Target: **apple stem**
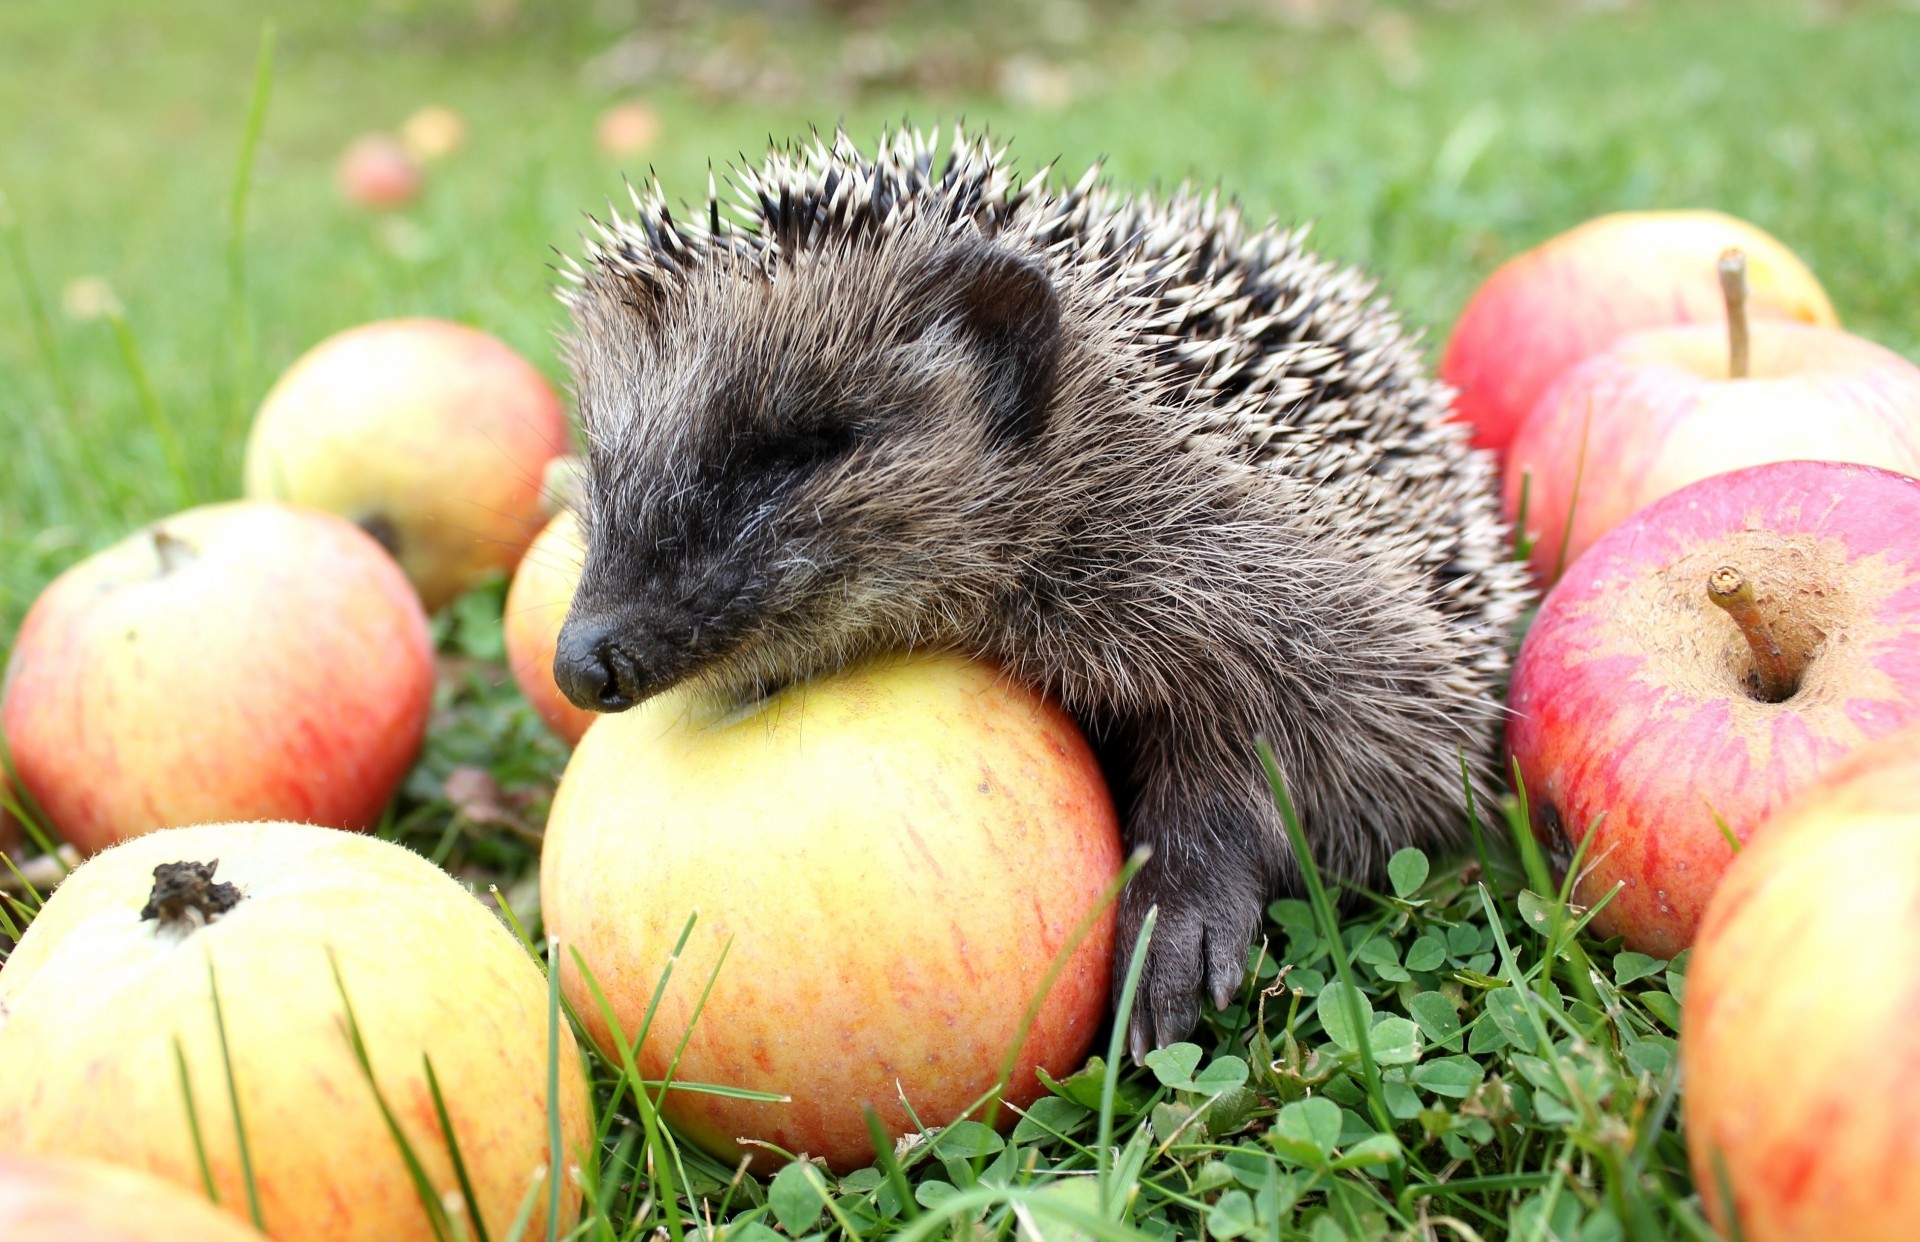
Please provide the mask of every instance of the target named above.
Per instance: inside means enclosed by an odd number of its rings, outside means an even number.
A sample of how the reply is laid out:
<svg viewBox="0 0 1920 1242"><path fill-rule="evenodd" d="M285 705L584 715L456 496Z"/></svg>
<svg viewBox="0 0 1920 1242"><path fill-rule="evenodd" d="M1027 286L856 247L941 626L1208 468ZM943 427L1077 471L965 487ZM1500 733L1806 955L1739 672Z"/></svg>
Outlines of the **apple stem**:
<svg viewBox="0 0 1920 1242"><path fill-rule="evenodd" d="M1726 306L1729 338L1729 374L1731 378L1746 378L1749 373L1749 337L1746 304L1749 295L1745 254L1735 247L1721 252L1718 262L1719 278Z"/></svg>
<svg viewBox="0 0 1920 1242"><path fill-rule="evenodd" d="M160 566L161 577L176 572L186 567L196 558L197 551L191 543L172 534L163 528L157 526L152 529L152 540Z"/></svg>
<svg viewBox="0 0 1920 1242"><path fill-rule="evenodd" d="M1772 628L1760 612L1751 585L1737 568L1723 564L1708 576L1708 594L1711 601L1728 614L1742 633L1753 653L1760 698L1767 702L1780 702L1790 697L1798 687L1801 670L1799 662L1791 658L1774 636Z"/></svg>
<svg viewBox="0 0 1920 1242"><path fill-rule="evenodd" d="M229 911L242 900L243 895L234 884L212 880L219 863L216 859L206 862L184 861L158 864L153 870L154 882L147 903L140 913L140 921L155 920L161 927L191 930Z"/></svg>

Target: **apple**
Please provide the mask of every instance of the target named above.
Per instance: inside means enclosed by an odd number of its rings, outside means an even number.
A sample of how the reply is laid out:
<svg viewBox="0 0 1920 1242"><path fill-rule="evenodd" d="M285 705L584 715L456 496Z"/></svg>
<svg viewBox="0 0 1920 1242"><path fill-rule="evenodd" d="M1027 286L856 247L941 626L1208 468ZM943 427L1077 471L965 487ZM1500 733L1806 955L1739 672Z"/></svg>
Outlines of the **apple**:
<svg viewBox="0 0 1920 1242"><path fill-rule="evenodd" d="M507 661L521 690L552 731L573 746L598 715L573 705L554 680L553 665L558 635L579 580L585 554L584 539L576 518L567 510L555 516L529 546L517 569L505 600L503 624Z"/></svg>
<svg viewBox="0 0 1920 1242"><path fill-rule="evenodd" d="M390 134L368 133L356 137L343 151L336 166L336 183L341 195L353 206L373 210L387 210L407 205L418 197L422 184L420 165L404 142Z"/></svg>
<svg viewBox="0 0 1920 1242"><path fill-rule="evenodd" d="M428 860L377 838L288 823L229 823L165 830L121 844L81 865L51 896L0 971L0 1065L31 1070L0 1075L0 1147L10 1152L108 1158L192 1189L202 1184L182 1084L182 1059L218 1202L237 1213L248 1203L229 1085L235 1088L266 1232L279 1242L408 1242L435 1234L345 1024L349 1002L379 1091L425 1171L436 1198L462 1219L456 1236L474 1236L472 1212L501 1238L548 1163L548 986L537 964L497 917ZM557 1050L563 1161L578 1164L594 1141L579 1051L562 1022ZM475 1199L464 1204L426 1073L430 1062ZM562 1187L561 1232L571 1227L579 1205L570 1175L546 1183ZM544 1187L532 1219L545 1225Z"/></svg>
<svg viewBox="0 0 1920 1242"><path fill-rule="evenodd" d="M145 1173L101 1161L84 1159L0 1155L0 1236L11 1242L232 1242L267 1242L264 1235L200 1197Z"/></svg>
<svg viewBox="0 0 1920 1242"><path fill-rule="evenodd" d="M1457 389L1456 417L1472 425L1474 443L1503 454L1524 417L1561 371L1635 329L1681 323L1722 320L1722 295L1716 277L1716 257L1727 248L1740 248L1749 258L1754 316L1837 326L1838 319L1824 290L1805 265L1778 241L1751 224L1715 211L1638 211L1603 215L1505 262L1478 288L1464 309L1446 345L1439 367L1440 378Z"/></svg>
<svg viewBox="0 0 1920 1242"><path fill-rule="evenodd" d="M1004 1098L1020 1106L1040 1095L1036 1066L1059 1076L1076 1070L1107 1014L1114 931L1112 904L1101 905L1122 866L1116 815L1095 758L1075 723L1055 706L986 666L946 654L885 659L733 709L676 691L598 723L583 736L557 791L542 852L542 909L548 931L565 945L564 990L601 1048L615 1048L610 1028L566 950L578 950L631 1041L669 964L673 974L637 1059L646 1078L662 1078L692 1024L675 1077L790 1095L789 1103L763 1103L683 1091L668 1091L662 1113L686 1136L727 1161L769 1158L745 1139L823 1158L836 1171L863 1166L874 1157L861 1106L871 1105L892 1137L915 1130L902 1097L928 1127L954 1122L1000 1079L1027 1011L1078 926L1092 924L1044 997L1018 1054ZM690 913L699 917L683 952L673 950ZM713 994L693 1021L710 976Z"/></svg>
<svg viewBox="0 0 1920 1242"><path fill-rule="evenodd" d="M568 429L561 401L539 371L504 343L471 327L434 319L394 319L367 324L335 334L309 351L272 387L256 416L246 449L245 490L249 497L290 501L336 512L364 526L397 557L432 612L491 573L509 573L543 521L541 482L546 464L566 451Z"/></svg>
<svg viewBox="0 0 1920 1242"><path fill-rule="evenodd" d="M600 116L596 125L596 144L603 153L612 156L628 156L643 152L653 145L659 133L659 118L654 109L644 103L626 102L609 107Z"/></svg>
<svg viewBox="0 0 1920 1242"><path fill-rule="evenodd" d="M467 132L466 122L459 112L442 105L429 105L412 113L401 126L399 138L411 156L423 162L437 160L455 152L465 143Z"/></svg>
<svg viewBox="0 0 1920 1242"><path fill-rule="evenodd" d="M1630 513L1688 483L1745 466L1792 459L1848 460L1920 475L1920 368L1894 352L1837 329L1783 321L1746 322L1738 296L1729 303L1729 326L1687 325L1632 333L1562 373L1523 422L1510 447L1503 476L1505 517L1516 522L1524 488L1533 573L1544 584ZM1738 288L1737 260L1728 269Z"/></svg>
<svg viewBox="0 0 1920 1242"><path fill-rule="evenodd" d="M50 584L29 611L9 660L0 717L20 781L56 831L85 853L158 828L218 819L273 816L356 830L374 825L410 767L425 733L433 688L433 654L426 618L399 568L365 532L328 513L263 502L231 502L192 509L149 526L71 568Z"/></svg>
<svg viewBox="0 0 1920 1242"><path fill-rule="evenodd" d="M1770 817L1752 845L1731 865L1707 910L1690 963L1680 1039L1688 1143L1694 1175L1709 1215L1725 1236L1765 1242L1817 1237L1842 1242L1909 1239L1920 1216L1920 1031L1913 1019L1920 1010L1920 730L1909 728L1865 746Z"/></svg>
<svg viewBox="0 0 1920 1242"><path fill-rule="evenodd" d="M1587 839L1576 899L1590 905L1612 894L1593 924L1602 936L1622 935L1629 948L1665 959L1687 947L1732 852L1715 817L1743 842L1778 805L1861 744L1920 718L1920 480L1857 464L1795 461L1767 464L1701 480L1657 501L1599 539L1548 595L1518 654L1510 692L1509 747L1524 780L1536 831L1570 848Z"/></svg>

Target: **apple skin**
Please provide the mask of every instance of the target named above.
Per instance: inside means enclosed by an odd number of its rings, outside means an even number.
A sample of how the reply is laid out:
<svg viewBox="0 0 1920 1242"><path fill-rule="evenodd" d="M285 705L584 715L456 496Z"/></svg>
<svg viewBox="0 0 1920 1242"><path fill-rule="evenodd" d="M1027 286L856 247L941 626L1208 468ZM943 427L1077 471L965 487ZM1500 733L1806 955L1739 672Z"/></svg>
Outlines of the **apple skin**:
<svg viewBox="0 0 1920 1242"><path fill-rule="evenodd" d="M396 319L370 323L338 333L315 346L279 379L256 415L245 453L245 492L251 498L289 501L335 512L370 529L400 561L431 613L493 572L510 573L545 518L540 484L548 462L567 451L568 429L563 404L540 372L503 342L474 328L435 319Z"/></svg>
<svg viewBox="0 0 1920 1242"><path fill-rule="evenodd" d="M110 1158L190 1189L201 1185L174 1050L185 1057L215 1187L230 1211L247 1204L209 978L215 980L265 1223L275 1242L424 1242L435 1237L346 1034L336 964L382 1091L439 1195L459 1190L422 1065L429 1057L489 1234L503 1237L537 1171L547 1163L548 999L544 975L511 933L460 884L418 855L380 839L285 823L205 824L146 835L96 856L76 869L54 892L0 971L0 1064L32 1069L0 1076L0 1151ZM214 880L238 886L240 903L202 927L164 929L139 917L159 863L218 859ZM562 1022L559 1053L563 1147L573 1164L591 1141L586 1088L577 1047ZM561 1215L563 1233L579 1207L570 1180Z"/></svg>
<svg viewBox="0 0 1920 1242"><path fill-rule="evenodd" d="M429 162L443 158L459 150L466 143L467 127L465 119L458 111L443 105L430 105L419 109L409 116L402 126L399 135L400 140L410 155L422 162Z"/></svg>
<svg viewBox="0 0 1920 1242"><path fill-rule="evenodd" d="M573 746L600 715L574 706L559 688L552 672L558 636L577 586L584 560L585 546L578 522L570 511L556 515L530 545L515 572L503 609L503 628L508 664L524 695L553 732Z"/></svg>
<svg viewBox="0 0 1920 1242"><path fill-rule="evenodd" d="M658 137L660 126L658 114L647 103L627 102L614 105L604 110L596 122L595 137L596 145L603 154L618 157L639 154L650 148Z"/></svg>
<svg viewBox="0 0 1920 1242"><path fill-rule="evenodd" d="M432 705L433 657L426 617L399 568L365 532L331 514L284 505L242 501L199 507L158 522L71 568L51 583L28 612L9 662L0 718L22 784L60 834L85 854L157 828L221 819L273 816L356 830L374 825L416 757ZM156 530L180 547L181 562L168 569L156 545Z"/></svg>
<svg viewBox="0 0 1920 1242"><path fill-rule="evenodd" d="M1784 800L1860 745L1920 718L1920 481L1872 467L1828 462L1781 462L1710 477L1659 500L1604 536L1549 594L1522 645L1511 684L1508 744L1526 786L1536 832L1570 850L1591 830L1593 835L1574 894L1589 906L1623 883L1593 923L1597 935L1623 935L1628 948L1667 959L1688 946L1731 852L1713 817L1716 812L1742 842ZM1707 599L1706 580L1723 563L1741 568L1790 650L1812 650L1797 692L1779 704L1759 701L1745 687L1752 654L1733 622Z"/></svg>
<svg viewBox="0 0 1920 1242"><path fill-rule="evenodd" d="M1764 320L1750 326L1750 375L1729 379L1726 327L1702 324L1649 330L1627 336L1561 374L1528 416L1512 443L1502 477L1505 517L1516 522L1522 484L1526 479L1528 533L1537 539L1529 559L1538 582L1550 585L1557 565L1570 565L1600 536L1643 506L1693 481L1743 467L1793 459L1848 461L1874 465L1911 475L1920 474L1920 367L1874 343L1836 329Z"/></svg>
<svg viewBox="0 0 1920 1242"><path fill-rule="evenodd" d="M356 207L378 211L389 210L408 205L418 197L422 186L422 176L418 161L403 141L386 133L368 133L357 137L343 150L336 167L336 184L343 198Z"/></svg>
<svg viewBox="0 0 1920 1242"><path fill-rule="evenodd" d="M662 1112L685 1135L730 1163L751 1150L758 1166L769 1154L734 1141L749 1136L849 1171L874 1158L861 1107L870 1102L892 1137L913 1130L901 1093L929 1127L953 1122L997 1081L1024 1015L1058 952L1119 876L1122 858L1116 815L1096 760L1078 727L1056 707L983 665L947 655L887 659L781 692L762 705L729 714L677 692L597 723L584 737L558 788L542 854L542 908L548 931L583 958L631 1039L690 912L700 915L637 1059L646 1077L662 1077L723 948L732 944L677 1070L677 1078L790 1094L787 1104L670 1091ZM1040 1095L1036 1064L1059 1076L1076 1070L1106 1016L1115 924L1110 902L1060 972L1020 1050L1006 1098L1021 1105ZM611 1047L609 1028L568 953L562 985L601 1047Z"/></svg>
<svg viewBox="0 0 1920 1242"><path fill-rule="evenodd" d="M1718 1170L1722 1167L1747 1240L1769 1242L1818 1237L1839 1242L1904 1242L1913 1237L1920 1210L1920 1014L1920 731L1909 728L1864 747L1769 818L1755 841L1729 868L1707 911L1690 963L1680 1039L1688 1145L1695 1178L1710 1218L1730 1238Z"/></svg>
<svg viewBox="0 0 1920 1242"><path fill-rule="evenodd" d="M1505 262L1474 292L1455 325L1439 364L1440 379L1458 389L1454 417L1473 425L1473 443L1503 454L1522 420L1561 371L1636 329L1690 322L1724 323L1725 307L1716 269L1720 252L1737 247L1747 255L1750 316L1838 326L1838 318L1823 288L1805 265L1777 240L1753 225L1720 212L1688 210L1619 212L1595 218Z"/></svg>
<svg viewBox="0 0 1920 1242"><path fill-rule="evenodd" d="M266 1236L192 1192L133 1169L89 1159L0 1155L0 1236L11 1242L252 1242L266 1242Z"/></svg>

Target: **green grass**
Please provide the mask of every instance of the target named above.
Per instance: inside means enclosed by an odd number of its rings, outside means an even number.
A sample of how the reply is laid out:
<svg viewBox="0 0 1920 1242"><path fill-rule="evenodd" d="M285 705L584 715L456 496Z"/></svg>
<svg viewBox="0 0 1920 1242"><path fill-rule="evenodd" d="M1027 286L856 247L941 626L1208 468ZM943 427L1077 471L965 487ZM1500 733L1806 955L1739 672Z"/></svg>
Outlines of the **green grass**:
<svg viewBox="0 0 1920 1242"><path fill-rule="evenodd" d="M636 21L637 6L575 0L361 0L331 5L25 0L0 7L0 293L0 659L27 605L50 577L88 552L185 504L235 495L246 420L275 376L323 335L372 317L430 313L478 324L522 350L556 378L552 254L573 249L583 213L623 194L620 164L594 151L593 118L614 98L645 96L663 118L658 149L623 170L697 199L714 165L836 120L865 137L891 119L988 124L1031 166L1057 156L1070 173L1099 156L1123 183L1217 182L1257 215L1313 220L1321 249L1369 268L1436 345L1474 285L1502 258L1599 212L1630 207L1716 206L1761 223L1809 260L1853 330L1920 356L1920 108L1920 11L1894 3L1188 3L1174 9L1002 2L964 25L939 6L882 6L846 56L847 26L741 3L710 19ZM1590 940L1536 859L1518 860L1492 807L1485 860L1399 858L1388 893L1337 888L1341 906L1276 902L1253 982L1237 1004L1140 1072L1098 1058L1027 1111L1008 1137L965 1123L884 1166L837 1179L798 1165L763 1184L676 1144L618 1064L595 1064L604 1148L590 1182L604 1211L582 1236L627 1239L713 1220L742 1242L778 1232L872 1239L947 1235L1357 1239L1377 1236L1600 1239L1704 1236L1677 1126L1674 1037L1686 970ZM494 884L537 931L537 827L564 757L501 675L497 587L469 596L436 621L448 659L428 748L385 829L469 880ZM421 204L391 218L353 213L332 192L332 158L355 132L390 126L429 101L457 106L471 124L468 148L433 170ZM461 766L489 771L513 813L504 821L447 799L444 780ZM622 40L681 67L625 87L607 76ZM69 314L67 292L87 277L108 281L121 311L92 319ZM252 112L264 15L273 17L271 88L263 118ZM853 83L845 64L889 59L914 69ZM773 71L741 91L715 87L729 65ZM649 1155L678 1193L662 1199L642 1175ZM26 906L0 904L0 931L27 918ZM1026 77L1043 97L996 85Z"/></svg>

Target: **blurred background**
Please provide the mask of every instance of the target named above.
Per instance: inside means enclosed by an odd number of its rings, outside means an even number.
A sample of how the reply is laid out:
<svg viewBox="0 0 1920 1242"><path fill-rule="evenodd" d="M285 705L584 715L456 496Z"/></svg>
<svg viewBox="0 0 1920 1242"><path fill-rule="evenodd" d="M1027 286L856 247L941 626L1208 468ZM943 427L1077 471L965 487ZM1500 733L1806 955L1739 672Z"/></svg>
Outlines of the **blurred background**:
<svg viewBox="0 0 1920 1242"><path fill-rule="evenodd" d="M778 142L841 123L866 144L888 123L986 126L1008 141L1024 170L1057 158L1070 181L1095 159L1120 183L1217 185L1257 216L1312 222L1318 248L1371 270L1435 353L1468 293L1501 259L1601 212L1623 208L1716 206L1762 225L1808 260L1853 330L1920 358L1920 105L1920 3L1826 0L1399 0L1041 0L964 5L872 0L648 3L637 0L338 0L325 4L252 4L231 0L7 0L0 4L0 582L0 637L53 573L138 525L191 503L235 495L247 421L279 371L326 334L372 318L425 313L494 331L557 379L552 262L577 248L583 217L656 172L672 198L704 199L708 178ZM407 128L417 145L437 146L409 203L373 210L342 195L337 164L357 135Z"/></svg>

